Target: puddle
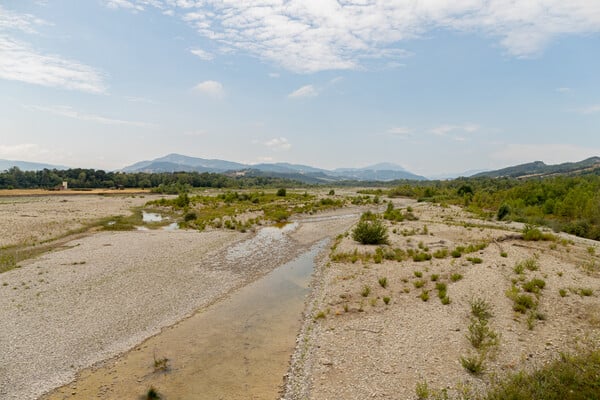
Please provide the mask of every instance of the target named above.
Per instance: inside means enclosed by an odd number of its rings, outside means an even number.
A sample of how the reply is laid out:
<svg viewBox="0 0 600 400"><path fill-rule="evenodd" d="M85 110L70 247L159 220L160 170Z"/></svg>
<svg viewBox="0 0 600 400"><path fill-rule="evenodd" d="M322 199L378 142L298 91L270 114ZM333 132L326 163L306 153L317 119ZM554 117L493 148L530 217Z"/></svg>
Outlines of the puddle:
<svg viewBox="0 0 600 400"><path fill-rule="evenodd" d="M111 365L92 371L84 371L76 382L54 392L49 399L133 399L142 398L152 385L164 399L172 400L181 399L277 399L301 323L300 319L316 255L324 246L327 241L322 241L298 257L277 268L262 278L242 288L226 299L168 329L126 354ZM154 372L154 360L165 358L169 359L167 372Z"/></svg>
<svg viewBox="0 0 600 400"><path fill-rule="evenodd" d="M151 213L144 211L142 211L142 221L145 222L160 222L164 219L163 218L160 214L156 213Z"/></svg>
<svg viewBox="0 0 600 400"><path fill-rule="evenodd" d="M162 228L164 230L171 231L180 229L179 228L179 223L175 222L174 222Z"/></svg>

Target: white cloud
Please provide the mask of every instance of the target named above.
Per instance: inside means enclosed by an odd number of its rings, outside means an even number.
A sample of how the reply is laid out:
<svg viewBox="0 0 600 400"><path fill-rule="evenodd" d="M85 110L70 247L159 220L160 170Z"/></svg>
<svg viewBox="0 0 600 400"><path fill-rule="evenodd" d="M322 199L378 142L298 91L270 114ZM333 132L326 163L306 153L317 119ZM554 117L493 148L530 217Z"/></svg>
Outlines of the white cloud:
<svg viewBox="0 0 600 400"><path fill-rule="evenodd" d="M292 145L289 142L285 137L277 137L279 138L274 138L267 141L264 144L272 150L275 151L285 151L291 149Z"/></svg>
<svg viewBox="0 0 600 400"><path fill-rule="evenodd" d="M464 123L466 124L457 125L447 124L441 125L431 129L431 133L432 133L438 136L446 136L452 132L460 132L473 133L479 130L481 128L477 125L472 123ZM454 138L460 140L466 140L463 138Z"/></svg>
<svg viewBox="0 0 600 400"><path fill-rule="evenodd" d="M31 105L33 106L24 106L27 108L40 111L45 112L59 116L85 121L111 125L119 125L146 128L152 128L157 126L150 123L134 121L116 119L92 114L82 113L69 106L56 106L48 107Z"/></svg>
<svg viewBox="0 0 600 400"><path fill-rule="evenodd" d="M313 97L318 96L318 92L313 85L305 85L294 91L287 96L290 98L300 98Z"/></svg>
<svg viewBox="0 0 600 400"><path fill-rule="evenodd" d="M589 114L593 114L600 113L600 104L595 104L593 105L592 105L579 109L579 113L587 115Z"/></svg>
<svg viewBox="0 0 600 400"><path fill-rule="evenodd" d="M136 103L155 104L159 104L155 101L147 98L142 97L130 96L126 96L125 99L131 102Z"/></svg>
<svg viewBox="0 0 600 400"><path fill-rule="evenodd" d="M211 80L206 81L202 82L195 86L194 90L202 93L216 98L220 98L224 97L225 93L223 86L220 82L215 81Z"/></svg>
<svg viewBox="0 0 600 400"><path fill-rule="evenodd" d="M182 18L196 29L199 34L223 45L274 63L292 71L306 73L328 70L356 69L363 67L366 60L383 60L382 65L399 65L398 60L408 55L399 46L405 41L425 36L428 32L443 29L485 35L498 41L508 54L517 57L530 57L539 54L551 42L560 36L594 33L600 32L600 1L594 0L455 0L451 1L433 0L407 1L353 0L226 1L218 0L163 0L162 5L184 10ZM148 0L117 0L125 7L142 7L148 4Z"/></svg>
<svg viewBox="0 0 600 400"><path fill-rule="evenodd" d="M206 61L210 61L214 59L214 55L213 54L201 49L193 49L189 51L201 59Z"/></svg>
<svg viewBox="0 0 600 400"><path fill-rule="evenodd" d="M557 92L562 93L569 93L571 90L571 88L567 87L560 87L556 89Z"/></svg>
<svg viewBox="0 0 600 400"><path fill-rule="evenodd" d="M404 137L404 138L412 136L412 130L406 127L395 127L388 130L387 129L387 133L393 136Z"/></svg>
<svg viewBox="0 0 600 400"><path fill-rule="evenodd" d="M137 2L126 0L107 0L105 3L108 8L116 9L120 8L129 9L135 11L143 11L144 7L140 4L143 2Z"/></svg>
<svg viewBox="0 0 600 400"><path fill-rule="evenodd" d="M534 144L507 144L497 151L491 154L491 158L502 162L507 165L511 165L530 162L540 160L549 164L553 164L583 160L590 157L600 155L600 148L595 148L585 147L569 144L545 144L538 143Z"/></svg>
<svg viewBox="0 0 600 400"><path fill-rule="evenodd" d="M273 157L264 156L260 156L256 158L259 163L265 163L272 162L274 160Z"/></svg>
<svg viewBox="0 0 600 400"><path fill-rule="evenodd" d="M275 72L272 72L267 75L271 78L279 78L280 76L280 74Z"/></svg>
<svg viewBox="0 0 600 400"><path fill-rule="evenodd" d="M36 27L50 24L29 14L20 14L9 11L0 6L0 79L12 80L51 87L59 87L93 93L104 93L106 89L103 82L104 78L100 72L93 68L73 60L66 59L57 55L43 54L31 48L27 43L14 39L10 34L15 30L30 34L37 34Z"/></svg>
<svg viewBox="0 0 600 400"><path fill-rule="evenodd" d="M4 158L21 158L32 153L33 152L37 152L38 148L37 144L27 143L22 144L8 145L0 145L0 156Z"/></svg>

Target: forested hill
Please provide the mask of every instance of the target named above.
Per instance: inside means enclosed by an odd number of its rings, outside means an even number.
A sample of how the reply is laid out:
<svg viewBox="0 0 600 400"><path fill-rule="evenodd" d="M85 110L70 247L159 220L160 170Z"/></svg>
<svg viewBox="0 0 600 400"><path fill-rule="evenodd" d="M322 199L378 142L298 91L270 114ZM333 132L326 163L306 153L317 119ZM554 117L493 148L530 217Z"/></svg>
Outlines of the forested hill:
<svg viewBox="0 0 600 400"><path fill-rule="evenodd" d="M494 178L505 177L521 178L528 177L541 177L560 174L580 174L589 172L595 169L600 169L600 157L593 157L577 162L570 162L553 165L548 165L541 161L537 161L533 162L505 168L493 171L487 171L473 175L472 177L490 177Z"/></svg>

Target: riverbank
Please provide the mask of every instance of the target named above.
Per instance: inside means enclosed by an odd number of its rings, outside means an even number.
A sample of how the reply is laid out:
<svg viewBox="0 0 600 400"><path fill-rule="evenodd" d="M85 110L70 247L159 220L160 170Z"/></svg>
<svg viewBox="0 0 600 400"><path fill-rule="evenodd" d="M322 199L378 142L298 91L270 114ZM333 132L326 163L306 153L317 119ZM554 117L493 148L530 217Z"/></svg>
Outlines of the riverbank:
<svg viewBox="0 0 600 400"><path fill-rule="evenodd" d="M412 205L412 211L419 220L388 223L390 242L377 259L376 246L360 245L349 236L338 240L328 261L321 263L313 284L313 289L288 375L284 399L413 399L447 395L453 399L485 392L493 378L523 369L528 370L544 365L559 356L561 351L573 351L600 343L600 248L597 242L560 234L551 241L524 241L520 234L523 225L477 220L459 208L420 203ZM473 304L487 304L490 314L485 316L484 346L473 339L471 331L482 325L472 313ZM481 360L482 372L472 373L465 368L461 359ZM518 311L516 299L531 298L523 312ZM462 247L460 254L451 252Z"/></svg>

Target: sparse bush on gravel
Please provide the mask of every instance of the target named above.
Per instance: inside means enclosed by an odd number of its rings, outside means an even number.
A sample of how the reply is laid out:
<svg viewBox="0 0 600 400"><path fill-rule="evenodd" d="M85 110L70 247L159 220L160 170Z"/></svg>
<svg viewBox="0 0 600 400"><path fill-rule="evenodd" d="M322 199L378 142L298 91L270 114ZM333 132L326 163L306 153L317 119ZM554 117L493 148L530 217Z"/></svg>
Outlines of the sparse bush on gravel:
<svg viewBox="0 0 600 400"><path fill-rule="evenodd" d="M367 245L382 244L388 244L388 238L387 227L378 219L371 220L365 219L361 219L353 231L352 238L359 243Z"/></svg>

